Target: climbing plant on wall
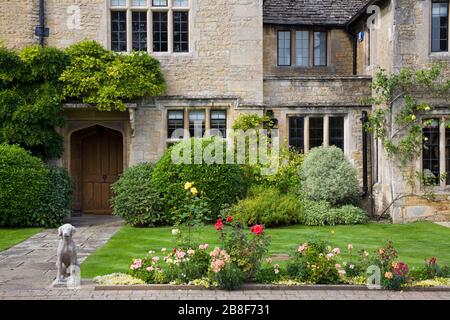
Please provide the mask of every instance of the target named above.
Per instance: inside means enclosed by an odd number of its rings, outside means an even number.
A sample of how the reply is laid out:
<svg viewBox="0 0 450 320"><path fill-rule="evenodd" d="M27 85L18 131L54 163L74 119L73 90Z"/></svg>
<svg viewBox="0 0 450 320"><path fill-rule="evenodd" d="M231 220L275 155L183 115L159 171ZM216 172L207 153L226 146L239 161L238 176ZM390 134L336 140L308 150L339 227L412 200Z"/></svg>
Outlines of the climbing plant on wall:
<svg viewBox="0 0 450 320"><path fill-rule="evenodd" d="M159 62L146 53L136 52L129 54L118 54L105 49L99 44L93 41L86 41L69 47L66 51L70 56L70 64L64 71L60 78L64 85L64 96L68 98L81 99L84 103L96 105L98 109L103 111L118 110L122 111L126 110L125 101L145 96L155 96L165 93L166 87L162 73L159 68Z"/></svg>
<svg viewBox="0 0 450 320"><path fill-rule="evenodd" d="M440 97L446 99L450 98L450 79L443 74L444 64L435 64L426 70L414 70L406 67L396 74L389 74L384 70L380 70L376 75L371 87L375 94L366 101L375 107L365 128L373 134L375 138L381 141L389 156L398 158L400 166L404 166L416 158L422 149L423 142L422 137L423 128L430 123L423 121L421 115L432 110L434 106L428 101Z"/></svg>
<svg viewBox="0 0 450 320"><path fill-rule="evenodd" d="M62 51L52 48L44 48L37 46L33 46L24 49L17 53L0 47L0 143L19 144L42 158L51 158L60 156L63 150L62 137L56 132L55 128L60 127L65 123L61 114L62 108L62 84L59 80L60 75L68 63L69 57Z"/></svg>
<svg viewBox="0 0 450 320"><path fill-rule="evenodd" d="M146 96L154 96L164 93L166 88L163 76L159 68L159 62L145 53L119 54L105 49L99 44L93 41L86 41L74 45L64 50L49 47L31 46L17 52L0 47L0 143L18 144L41 158L56 158L61 156L63 151L62 139L56 128L64 126L63 103L69 100L79 101L96 107L100 110L126 110L124 102Z"/></svg>
<svg viewBox="0 0 450 320"><path fill-rule="evenodd" d="M418 69L404 68L397 73L389 74L385 70L381 70L377 73L371 86L374 93L372 97L367 99L367 103L374 106L374 110L370 116L365 129L381 142L392 164L397 165L413 190L417 177L426 188L430 182L434 186L437 177L433 179L423 179L423 172L415 172L414 162L420 154L424 146L423 129L430 124L430 120L423 119L422 115L429 114L434 108L434 101L443 101L448 103L450 99L450 78L445 73L447 65L443 63L432 64L429 69ZM426 192L426 198L433 197L433 187L430 192ZM393 202L409 195L401 194Z"/></svg>

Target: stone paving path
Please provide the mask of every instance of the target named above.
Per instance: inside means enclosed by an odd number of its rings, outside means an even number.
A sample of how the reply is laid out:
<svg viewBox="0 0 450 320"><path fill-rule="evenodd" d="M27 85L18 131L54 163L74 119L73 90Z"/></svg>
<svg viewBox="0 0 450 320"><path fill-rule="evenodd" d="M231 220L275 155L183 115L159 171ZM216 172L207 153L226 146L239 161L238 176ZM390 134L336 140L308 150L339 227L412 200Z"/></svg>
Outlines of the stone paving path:
<svg viewBox="0 0 450 320"><path fill-rule="evenodd" d="M10 291L18 292L37 289L40 290L48 288L53 281L56 275L56 253L59 240L56 229L48 229L7 250L0 253L0 292ZM104 245L119 228L122 224L121 220L112 216L103 216L87 215L82 217L70 218L67 222L77 227L77 231L74 236L74 240L78 247L78 255L80 263L90 254L100 247Z"/></svg>
<svg viewBox="0 0 450 320"><path fill-rule="evenodd" d="M95 291L93 284L84 284L80 290L57 289L21 290L5 291L0 288L0 300L21 300L25 299L66 300L170 300L277 300L450 300L450 292L401 292L349 290L279 290L237 291L230 292L224 291L204 290L138 291Z"/></svg>
<svg viewBox="0 0 450 320"><path fill-rule="evenodd" d="M445 227L450 228L450 222L437 222L437 224L438 224Z"/></svg>

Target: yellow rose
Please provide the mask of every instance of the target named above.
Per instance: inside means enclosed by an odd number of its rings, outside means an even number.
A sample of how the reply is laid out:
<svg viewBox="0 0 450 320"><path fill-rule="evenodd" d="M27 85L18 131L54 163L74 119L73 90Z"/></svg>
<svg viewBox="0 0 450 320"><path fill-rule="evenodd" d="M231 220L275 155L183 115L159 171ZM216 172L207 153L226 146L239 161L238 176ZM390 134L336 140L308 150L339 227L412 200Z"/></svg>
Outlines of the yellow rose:
<svg viewBox="0 0 450 320"><path fill-rule="evenodd" d="M186 191L187 190L188 190L192 188L193 184L191 182L187 182L184 187Z"/></svg>
<svg viewBox="0 0 450 320"><path fill-rule="evenodd" d="M393 278L393 274L390 272L386 272L385 274L385 278L390 279L392 279Z"/></svg>
<svg viewBox="0 0 450 320"><path fill-rule="evenodd" d="M198 194L198 190L194 187L192 188L191 188L190 192L191 190L191 192L194 196Z"/></svg>

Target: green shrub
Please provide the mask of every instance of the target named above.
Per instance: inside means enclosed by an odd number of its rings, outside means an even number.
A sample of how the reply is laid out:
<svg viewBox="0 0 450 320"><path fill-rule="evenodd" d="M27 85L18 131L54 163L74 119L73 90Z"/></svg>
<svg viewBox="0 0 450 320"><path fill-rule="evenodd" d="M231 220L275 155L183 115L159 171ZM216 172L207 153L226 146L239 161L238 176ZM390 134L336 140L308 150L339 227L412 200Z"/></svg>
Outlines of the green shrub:
<svg viewBox="0 0 450 320"><path fill-rule="evenodd" d="M335 217L328 214L331 210L331 206L328 202L324 201L313 201L305 198L302 201L304 208L304 224L308 226L315 226L334 225L336 224Z"/></svg>
<svg viewBox="0 0 450 320"><path fill-rule="evenodd" d="M303 162L302 171L302 189L311 200L320 201L326 201L335 206L350 204L355 204L358 202L359 186L356 170L352 165L345 157L341 149L334 147L325 146L313 149L306 156Z"/></svg>
<svg viewBox="0 0 450 320"><path fill-rule="evenodd" d="M276 265L268 265L263 267L259 269L257 273L255 274L254 279L257 283L268 284L272 284L282 280L284 273L282 269L281 269L279 265L275 264Z"/></svg>
<svg viewBox="0 0 450 320"><path fill-rule="evenodd" d="M48 190L47 197L43 204L38 211L37 220L38 218L38 225L46 227L57 227L61 225L66 217L70 214L71 208L71 199L75 186L73 180L66 169L54 166L49 168L49 182L50 186Z"/></svg>
<svg viewBox="0 0 450 320"><path fill-rule="evenodd" d="M333 208L327 201L313 201L306 198L303 198L302 202L304 207L304 217L303 221L306 226L323 226L327 225L331 226L340 225L349 225L362 224L366 223L368 219L365 211L352 205L348 205L338 208Z"/></svg>
<svg viewBox="0 0 450 320"><path fill-rule="evenodd" d="M222 270L215 274L215 277L218 283L219 288L225 290L236 290L240 288L243 284L245 280L245 273L238 267L233 264L229 263Z"/></svg>
<svg viewBox="0 0 450 320"><path fill-rule="evenodd" d="M303 161L303 154L298 153L295 149L285 145L280 148L279 161L279 166L275 174L267 175L262 175L261 170L269 166L260 164L254 165L246 165L246 171L249 179L253 185L258 185L275 187L283 193L287 193L291 192L294 193L298 191L301 182L300 175L301 168ZM271 164L277 162L271 162Z"/></svg>
<svg viewBox="0 0 450 320"><path fill-rule="evenodd" d="M344 225L354 225L367 223L368 219L366 212L360 208L356 207L352 205L347 205L340 208L332 209L329 216L333 216L333 220L337 222L337 224Z"/></svg>
<svg viewBox="0 0 450 320"><path fill-rule="evenodd" d="M46 199L49 185L48 174L48 170L40 159L34 157L28 152L16 145L12 145L0 144L0 227L23 227L40 226L45 225L45 221L40 220L37 213L44 203Z"/></svg>
<svg viewBox="0 0 450 320"><path fill-rule="evenodd" d="M437 278L450 278L450 268L447 266L442 266L438 264L436 258L431 258L430 260L426 260L424 266L416 269L411 270L411 274L412 278L416 281L425 280L431 280Z"/></svg>
<svg viewBox="0 0 450 320"><path fill-rule="evenodd" d="M234 203L246 193L246 187L244 173L240 165L226 164L225 157L226 142L215 138L205 139L200 139L194 138L179 143L168 150L157 164L153 173L153 184L158 191L163 196L166 210L170 219L185 205L186 199L186 193L184 186L186 182L195 182L196 189L208 199L208 205L212 215L211 219L215 219L223 205ZM207 164L203 161L202 164L194 164L194 149L197 145L202 148L202 153L207 152L207 148L214 142L223 148L223 159L219 154L217 159L222 159L224 164ZM184 157L193 164L177 164L172 161L172 152L183 157Z"/></svg>
<svg viewBox="0 0 450 320"><path fill-rule="evenodd" d="M303 220L303 208L297 196L292 194L284 194L274 187L269 187L259 186L251 189L249 198L239 201L232 211L236 212L236 218L237 218L247 225L262 224L267 227L291 225L301 223Z"/></svg>
<svg viewBox="0 0 450 320"><path fill-rule="evenodd" d="M152 182L152 175L154 168L153 164L144 163L136 166L132 167L125 171L118 181L112 186L113 194L111 201L111 205L113 209L113 214L121 217L125 220L127 224L134 226L155 226L165 223L163 214L162 201Z"/></svg>

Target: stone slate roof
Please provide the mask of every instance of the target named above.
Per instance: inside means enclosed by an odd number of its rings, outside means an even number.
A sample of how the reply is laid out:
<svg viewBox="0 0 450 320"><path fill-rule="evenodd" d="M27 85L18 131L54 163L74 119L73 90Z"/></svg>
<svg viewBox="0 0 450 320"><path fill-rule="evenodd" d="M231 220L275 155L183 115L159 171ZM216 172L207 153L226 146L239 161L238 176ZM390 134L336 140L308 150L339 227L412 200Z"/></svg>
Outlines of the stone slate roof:
<svg viewBox="0 0 450 320"><path fill-rule="evenodd" d="M354 16L363 9L371 0L264 0L264 23L268 24L287 25L321 26L343 26Z"/></svg>

